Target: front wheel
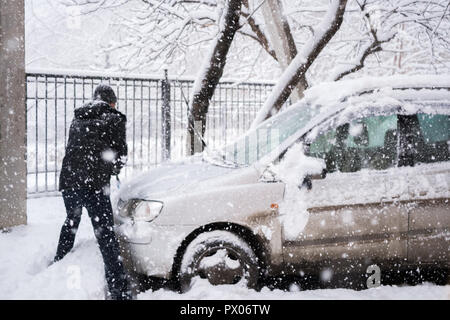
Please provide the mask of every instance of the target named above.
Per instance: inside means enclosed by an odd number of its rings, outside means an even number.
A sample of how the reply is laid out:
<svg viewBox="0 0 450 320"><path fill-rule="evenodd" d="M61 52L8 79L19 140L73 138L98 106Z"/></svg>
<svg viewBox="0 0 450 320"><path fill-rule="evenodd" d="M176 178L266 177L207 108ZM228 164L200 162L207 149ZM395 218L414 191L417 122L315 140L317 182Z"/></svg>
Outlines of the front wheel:
<svg viewBox="0 0 450 320"><path fill-rule="evenodd" d="M258 259L251 247L240 237L228 231L217 230L203 233L193 240L187 247L183 256L180 269L180 288L184 292L190 289L192 278L197 277L208 280L210 284L214 285L227 284L236 284L242 281L250 288L256 288L258 283L259 273Z"/></svg>

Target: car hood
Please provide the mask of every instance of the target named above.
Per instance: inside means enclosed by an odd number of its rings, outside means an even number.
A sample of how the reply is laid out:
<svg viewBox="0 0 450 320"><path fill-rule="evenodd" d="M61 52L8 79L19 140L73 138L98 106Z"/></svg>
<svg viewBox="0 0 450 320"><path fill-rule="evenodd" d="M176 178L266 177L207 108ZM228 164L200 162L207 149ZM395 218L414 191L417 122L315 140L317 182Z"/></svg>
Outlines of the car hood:
<svg viewBox="0 0 450 320"><path fill-rule="evenodd" d="M240 170L236 168L231 168L214 165L196 157L192 157L185 161L163 164L158 167L129 180L123 183L118 194L118 198L124 201L131 199L145 199L150 200L162 197L172 196L180 193L184 193L195 190L193 187L200 183L213 178L221 177Z"/></svg>

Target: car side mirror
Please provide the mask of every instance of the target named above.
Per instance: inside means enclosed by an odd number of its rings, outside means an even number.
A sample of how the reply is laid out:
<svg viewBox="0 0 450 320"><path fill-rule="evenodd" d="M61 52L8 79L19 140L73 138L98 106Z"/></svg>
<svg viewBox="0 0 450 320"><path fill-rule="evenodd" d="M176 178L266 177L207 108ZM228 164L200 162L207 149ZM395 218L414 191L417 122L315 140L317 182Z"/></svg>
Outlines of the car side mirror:
<svg viewBox="0 0 450 320"><path fill-rule="evenodd" d="M320 174L310 175L306 175L302 182L298 187L299 189L306 188L307 190L311 190L312 188L312 181L315 180L323 179L325 178L327 174L327 170L325 169L324 168Z"/></svg>
<svg viewBox="0 0 450 320"><path fill-rule="evenodd" d="M275 171L274 173L270 168L271 167L267 167L263 172L259 180L261 182L276 182L280 180L276 177Z"/></svg>

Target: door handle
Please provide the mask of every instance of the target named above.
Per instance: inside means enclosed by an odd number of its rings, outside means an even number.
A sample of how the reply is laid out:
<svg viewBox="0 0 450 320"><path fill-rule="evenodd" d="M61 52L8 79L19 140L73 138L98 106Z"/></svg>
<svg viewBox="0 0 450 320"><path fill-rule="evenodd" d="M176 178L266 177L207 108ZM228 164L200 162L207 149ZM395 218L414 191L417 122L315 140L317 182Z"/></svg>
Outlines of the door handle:
<svg viewBox="0 0 450 320"><path fill-rule="evenodd" d="M422 191L413 191L409 192L410 197L418 197L416 196L422 197L426 196L428 193L428 191L424 190L420 190Z"/></svg>

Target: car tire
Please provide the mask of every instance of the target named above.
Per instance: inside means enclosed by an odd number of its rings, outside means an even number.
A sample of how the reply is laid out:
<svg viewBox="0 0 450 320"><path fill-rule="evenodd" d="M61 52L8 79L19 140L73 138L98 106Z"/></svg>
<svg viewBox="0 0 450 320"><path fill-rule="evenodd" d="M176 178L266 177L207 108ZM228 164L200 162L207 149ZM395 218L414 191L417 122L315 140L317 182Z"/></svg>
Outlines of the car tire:
<svg viewBox="0 0 450 320"><path fill-rule="evenodd" d="M207 279L211 285L232 284L236 284L242 281L249 288L257 289L259 279L259 266L257 257L250 245L237 235L227 231L217 230L199 234L187 247L182 258L179 275L179 284L181 292L186 292L191 288L192 280L197 277Z"/></svg>

